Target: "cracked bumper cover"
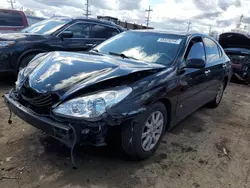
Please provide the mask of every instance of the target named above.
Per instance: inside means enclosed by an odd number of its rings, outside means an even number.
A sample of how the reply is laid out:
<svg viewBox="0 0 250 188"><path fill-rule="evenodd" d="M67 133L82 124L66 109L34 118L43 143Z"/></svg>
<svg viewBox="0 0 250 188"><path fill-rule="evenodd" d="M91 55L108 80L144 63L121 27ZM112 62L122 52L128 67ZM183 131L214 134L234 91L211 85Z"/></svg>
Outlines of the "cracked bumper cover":
<svg viewBox="0 0 250 188"><path fill-rule="evenodd" d="M43 131L70 147L72 146L73 142L72 136L73 132L71 126L75 128L77 135L77 141L85 140L87 136L95 139L95 142L90 145L105 145L105 139L107 131L107 125L109 126L120 125L124 121L132 118L136 116L140 113L145 110L144 108L137 111L132 111L132 113L124 114L118 119L110 116L103 117L104 119L100 122L86 122L82 123L76 122L60 122L49 116L42 116L34 112L20 103L15 99L8 93L4 95L4 100L8 108L15 114L20 118L26 122L34 127L39 129ZM95 130L98 128L99 130L98 134L94 134L88 133L88 135L83 135L82 132L85 129Z"/></svg>

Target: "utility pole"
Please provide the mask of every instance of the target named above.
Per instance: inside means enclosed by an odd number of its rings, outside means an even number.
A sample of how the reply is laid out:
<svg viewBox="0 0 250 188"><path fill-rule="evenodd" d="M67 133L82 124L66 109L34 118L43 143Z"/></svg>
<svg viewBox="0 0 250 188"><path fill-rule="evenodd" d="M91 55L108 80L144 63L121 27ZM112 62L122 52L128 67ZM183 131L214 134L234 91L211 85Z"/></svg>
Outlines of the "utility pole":
<svg viewBox="0 0 250 188"><path fill-rule="evenodd" d="M210 24L209 29L209 36L211 34L212 26Z"/></svg>
<svg viewBox="0 0 250 188"><path fill-rule="evenodd" d="M240 17L239 23L237 24L237 28L240 28L242 21L242 20L244 16L242 14Z"/></svg>
<svg viewBox="0 0 250 188"><path fill-rule="evenodd" d="M87 18L91 15L89 9L90 5L89 4L89 0L86 0L86 5L85 3L86 7L86 13L84 14L86 17Z"/></svg>
<svg viewBox="0 0 250 188"><path fill-rule="evenodd" d="M16 3L16 1L14 0L7 0L7 2L11 4L11 8L14 9L14 3Z"/></svg>
<svg viewBox="0 0 250 188"><path fill-rule="evenodd" d="M187 32L188 34L192 23L191 22L189 19Z"/></svg>
<svg viewBox="0 0 250 188"><path fill-rule="evenodd" d="M147 18L146 23L147 27L148 27L150 19L150 12L154 10L150 8L152 7L150 6L149 5L149 9L144 10L147 12Z"/></svg>

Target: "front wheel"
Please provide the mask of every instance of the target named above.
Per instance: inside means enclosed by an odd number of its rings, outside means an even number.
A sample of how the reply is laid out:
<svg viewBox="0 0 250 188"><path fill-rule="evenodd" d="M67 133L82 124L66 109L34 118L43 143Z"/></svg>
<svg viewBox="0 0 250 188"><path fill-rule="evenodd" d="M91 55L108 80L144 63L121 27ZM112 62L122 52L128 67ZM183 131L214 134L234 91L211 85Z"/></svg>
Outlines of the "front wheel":
<svg viewBox="0 0 250 188"><path fill-rule="evenodd" d="M224 81L222 82L221 82L218 88L216 96L208 105L210 106L208 107L214 108L218 107L219 103L220 104L225 88L225 81Z"/></svg>
<svg viewBox="0 0 250 188"><path fill-rule="evenodd" d="M156 103L149 107L145 113L138 117L130 121L128 125L124 125L121 136L121 142L123 151L127 154L130 158L139 160L147 158L153 154L158 147L160 143L165 132L167 119L167 111L165 107L162 103Z"/></svg>

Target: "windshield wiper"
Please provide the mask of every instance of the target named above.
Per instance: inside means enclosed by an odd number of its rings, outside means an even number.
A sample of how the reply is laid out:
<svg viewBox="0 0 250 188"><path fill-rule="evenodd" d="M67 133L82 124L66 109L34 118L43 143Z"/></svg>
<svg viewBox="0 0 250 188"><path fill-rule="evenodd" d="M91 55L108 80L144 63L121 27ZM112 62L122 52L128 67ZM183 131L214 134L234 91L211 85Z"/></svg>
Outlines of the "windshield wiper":
<svg viewBox="0 0 250 188"><path fill-rule="evenodd" d="M94 49L92 49L89 51L100 52L98 50L93 48Z"/></svg>
<svg viewBox="0 0 250 188"><path fill-rule="evenodd" d="M119 56L122 58L132 59L137 60L139 60L133 57L127 56L125 54L121 53L109 52L110 55Z"/></svg>

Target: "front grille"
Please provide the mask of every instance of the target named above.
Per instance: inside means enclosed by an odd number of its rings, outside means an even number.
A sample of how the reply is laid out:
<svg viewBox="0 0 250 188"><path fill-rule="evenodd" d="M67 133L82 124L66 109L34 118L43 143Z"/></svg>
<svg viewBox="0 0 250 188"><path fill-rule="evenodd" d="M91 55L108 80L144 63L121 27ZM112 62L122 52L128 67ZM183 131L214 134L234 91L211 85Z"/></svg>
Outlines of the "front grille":
<svg viewBox="0 0 250 188"><path fill-rule="evenodd" d="M32 98L29 98L23 95L23 94L21 95L23 99L32 105L36 106L37 107L49 107L53 104L52 97L51 93L49 92L41 94L40 95L40 96Z"/></svg>
<svg viewBox="0 0 250 188"><path fill-rule="evenodd" d="M23 104L31 109L35 112L41 114L49 114L51 109L52 105L58 101L58 95L56 94L52 94L51 92L41 93L37 91L30 87L28 81L26 81L22 87L20 91L19 95L21 99Z"/></svg>

